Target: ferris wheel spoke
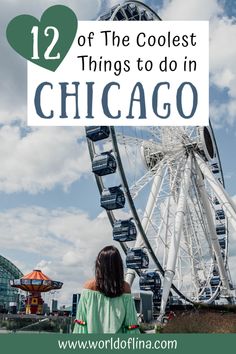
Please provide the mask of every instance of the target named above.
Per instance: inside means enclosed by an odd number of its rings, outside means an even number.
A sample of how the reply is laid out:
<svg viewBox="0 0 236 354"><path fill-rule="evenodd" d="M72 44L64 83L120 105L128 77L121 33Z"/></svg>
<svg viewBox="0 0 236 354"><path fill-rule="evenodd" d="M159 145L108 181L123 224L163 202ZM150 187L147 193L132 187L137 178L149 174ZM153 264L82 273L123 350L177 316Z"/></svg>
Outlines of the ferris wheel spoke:
<svg viewBox="0 0 236 354"><path fill-rule="evenodd" d="M167 186L163 183L166 179L166 176L169 172L169 167L170 161L165 164L164 165L164 161L161 162L160 167L155 175L151 190L149 194L149 197L142 221L143 225L145 231L148 232L149 226L152 225L156 232L158 229L157 235L160 235L160 231L163 225L167 225L166 219L170 216L170 201L172 198L173 189L175 185L176 181L176 177L178 173L181 163L181 159L173 176L171 184L170 189L165 190Z"/></svg>
<svg viewBox="0 0 236 354"><path fill-rule="evenodd" d="M201 280L199 277L199 271L203 269L205 272L206 266L203 261L202 257L199 258L200 253L199 251L199 247L196 247L195 236L195 230L191 227L194 214L190 213L188 209L188 203L186 206L186 210L183 227L183 232L184 238L180 244L179 251L179 256L178 254L179 261L176 266L176 269L178 269L178 263L181 267L181 270L179 272L182 278L177 281L182 282L184 286L184 284L188 284L188 288L191 284L192 293L195 288L195 296L198 294L200 286ZM206 271L204 275L205 275L204 280L206 277ZM188 279L188 281L185 280Z"/></svg>
<svg viewBox="0 0 236 354"><path fill-rule="evenodd" d="M149 209L150 201L155 202L151 211L151 213L144 213L143 221L144 223L146 233L149 235L149 239L154 241L153 244L154 246L155 244L154 251L157 257L161 256L163 269L165 268L167 257L169 245L168 244L172 234L172 229L171 225L173 222L176 205L175 201L173 198L173 196L179 173L183 162L183 158L182 157L177 160L178 163L172 171L171 166L171 161L166 162L165 171L163 175L163 182L167 180L167 175L170 182L171 180L170 184L162 183L158 193L156 195L152 192L150 193L149 198L149 202L146 209L147 211ZM176 159L175 162L176 165Z"/></svg>
<svg viewBox="0 0 236 354"><path fill-rule="evenodd" d="M220 182L216 180L212 174L212 173L209 168L206 164L198 154L195 154L196 159L199 167L201 171L207 180L209 184L215 193L217 197L221 202L222 205L226 212L230 222L231 222L234 228L236 229L236 207L232 200L224 189Z"/></svg>
<svg viewBox="0 0 236 354"><path fill-rule="evenodd" d="M173 153L171 157L168 155L163 157L158 164L155 164L154 167L150 168L143 176L136 181L129 187L130 193L133 199L136 199L139 195L139 194L155 177L155 176L160 174L165 165L169 164L168 165L177 160L182 158L182 151L177 151L179 152L173 152ZM149 158L151 157L152 159L152 154L149 154Z"/></svg>
<svg viewBox="0 0 236 354"><path fill-rule="evenodd" d="M196 128L194 127L185 127L189 130L187 131L188 139L191 140L193 138L195 138L196 132Z"/></svg>
<svg viewBox="0 0 236 354"><path fill-rule="evenodd" d="M198 274L198 267L199 265L196 259L196 248L193 235L194 235L194 231L192 228L191 220L187 220L187 223L185 223L184 228L184 235L186 247L189 255L190 267L188 268L190 268L192 283L196 293L198 292L200 284L200 280ZM189 217L188 215L188 219L190 219ZM191 226L191 228L188 227Z"/></svg>
<svg viewBox="0 0 236 354"><path fill-rule="evenodd" d="M156 173L154 178L149 197L145 210L144 215L142 219L142 226L145 232L147 232L148 227L153 214L153 212L155 208L156 201L158 198L158 197L163 180L164 171L163 164L160 169L159 173Z"/></svg>
<svg viewBox="0 0 236 354"><path fill-rule="evenodd" d="M163 258L162 265L165 270L167 260L168 248L169 250L168 241L169 226L168 228L169 223L169 219L170 215L169 208L171 200L171 195L170 195L165 202L166 204L165 211L164 209L163 217L161 217L161 221L159 224L159 229L157 226L156 238L155 236L156 250L156 255L159 250L159 249L162 245L163 253ZM164 235L164 237L161 236Z"/></svg>
<svg viewBox="0 0 236 354"><path fill-rule="evenodd" d="M195 161L197 172L197 187L198 187L201 200L206 213L207 220L210 232L212 245L217 262L223 287L225 288L226 292L226 294L230 292L230 288L227 273L224 264L218 239L216 232L215 226L212 215L210 204L204 190L204 184L201 172L196 162Z"/></svg>
<svg viewBox="0 0 236 354"><path fill-rule="evenodd" d="M121 8L117 8L117 9L112 16L111 20L113 20L115 16L116 16L119 11L123 14L125 22L126 21L130 20L129 19L126 13L123 8L124 7L119 7Z"/></svg>
<svg viewBox="0 0 236 354"><path fill-rule="evenodd" d="M160 165L156 165L137 181L130 187L130 193L133 199L134 199L139 195L140 191L158 175L163 174L163 169L164 163L162 162L161 161Z"/></svg>
<svg viewBox="0 0 236 354"><path fill-rule="evenodd" d="M209 259L204 256L203 247L199 241L199 234L192 234L189 229L184 232L189 233L188 239L191 244L190 249L191 254L189 258L190 262L190 267L192 278L192 290L195 289L195 293L190 296L198 301L199 298L205 290L206 288L210 288L210 279L212 271L212 265Z"/></svg>
<svg viewBox="0 0 236 354"><path fill-rule="evenodd" d="M200 211L198 207L194 202L190 203L192 207L192 209L190 212L191 216L192 214L193 219L195 219L198 224L197 230L198 238L200 238L205 239L207 243L208 249L205 246L205 252L206 254L208 250L210 256L212 260L214 256L212 245L211 243L210 232L207 222L205 212L201 207ZM198 199L198 204L201 204L199 200ZM193 211L194 209L194 213Z"/></svg>
<svg viewBox="0 0 236 354"><path fill-rule="evenodd" d="M170 203L171 195L168 195L161 203L157 197L154 209L151 216L148 219L148 223L146 231L149 239L153 246L153 249L157 257L161 262L163 268L165 268L167 254L168 252L168 240L170 236L170 231L168 226L169 222L170 214L171 214L169 208L168 208ZM160 258L160 254L164 256Z"/></svg>
<svg viewBox="0 0 236 354"><path fill-rule="evenodd" d="M196 224L198 225L198 237L201 235L206 239L212 260L214 255L210 237L210 233L206 217L204 208L202 206L201 199L199 198L199 194L196 186L194 181L194 183L192 193L192 194L189 198L188 202L189 206L189 211L192 217L192 220L196 220ZM196 172L194 169L194 174L196 174ZM195 178L196 180L196 175Z"/></svg>
<svg viewBox="0 0 236 354"><path fill-rule="evenodd" d="M171 150L176 148L176 146L184 148L183 147L183 134L180 127L179 126L177 130L176 127L168 127L164 130L159 127L152 127L151 133L153 137L154 141L158 141L163 142L163 140L168 141L168 149ZM171 137L175 137L175 139L171 139Z"/></svg>
<svg viewBox="0 0 236 354"><path fill-rule="evenodd" d="M171 147L171 150L170 148L166 149L163 145L161 141L159 135L158 137L154 134L152 132L147 136L143 135L137 136L136 132L135 131L135 135L128 135L118 131L116 134L117 138L118 141L121 146L123 145L129 147L135 147L136 149L141 147L146 146L151 150L153 150L155 155L158 152L164 154L164 155L169 153L169 155L183 151L183 145L180 140L179 143L173 143ZM154 139L151 140L149 139L153 136ZM150 154L152 154L151 151ZM132 133L131 131L130 134Z"/></svg>
<svg viewBox="0 0 236 354"><path fill-rule="evenodd" d="M204 242L199 242L201 241L199 233L201 234L204 230L199 230L199 223L197 218L196 220L196 216L190 208L190 207L187 202L187 209L188 221L186 226L186 230L189 234L189 238L192 248L191 248L194 259L195 265L195 269L202 272L202 278L207 279L208 277L209 269L209 265L205 260L203 247L206 248ZM212 248L209 247L210 251L210 258L213 259L213 251L211 254ZM197 277L199 279L199 283L200 285L200 280L198 276Z"/></svg>
<svg viewBox="0 0 236 354"><path fill-rule="evenodd" d="M161 164L160 169L158 169L159 172L155 174L151 190L147 204L141 224L144 231L146 233L150 223L151 217L152 214L154 209L156 200L163 180L164 166L164 164ZM144 247L145 245L144 241L140 233L138 236L135 243L135 247Z"/></svg>
<svg viewBox="0 0 236 354"><path fill-rule="evenodd" d="M174 276L176 267L176 262L179 249L180 240L181 236L181 232L183 228L183 224L184 216L186 209L186 202L190 183L191 169L191 155L187 159L185 166L185 169L183 173L183 177L180 189L175 219L174 233L172 237L168 254L167 264L166 269L164 275L163 289L163 293L161 302L160 315L160 319L164 315L166 306Z"/></svg>
<svg viewBox="0 0 236 354"><path fill-rule="evenodd" d="M147 139L149 138L135 136L131 135L124 134L120 132L116 132L117 140L121 145L133 146L137 147L138 146L142 146L143 143L146 142L153 145L158 146L158 143L156 142L151 142ZM160 146L161 148L161 145Z"/></svg>

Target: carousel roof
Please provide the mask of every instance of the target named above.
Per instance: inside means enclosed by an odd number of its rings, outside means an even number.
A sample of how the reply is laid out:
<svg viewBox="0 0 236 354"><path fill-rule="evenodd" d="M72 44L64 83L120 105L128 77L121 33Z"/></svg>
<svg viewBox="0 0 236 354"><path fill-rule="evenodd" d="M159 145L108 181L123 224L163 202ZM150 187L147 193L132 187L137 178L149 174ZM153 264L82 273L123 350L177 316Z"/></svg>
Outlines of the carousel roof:
<svg viewBox="0 0 236 354"><path fill-rule="evenodd" d="M43 273L42 272L41 270L33 270L32 272L28 274L23 276L21 279L31 279L46 280L51 280L50 278Z"/></svg>
<svg viewBox="0 0 236 354"><path fill-rule="evenodd" d="M34 292L47 292L52 290L61 289L63 283L58 281L53 281L40 270L33 270L32 272L26 275L19 279L15 279L10 281L10 285L13 287L19 288L25 291Z"/></svg>

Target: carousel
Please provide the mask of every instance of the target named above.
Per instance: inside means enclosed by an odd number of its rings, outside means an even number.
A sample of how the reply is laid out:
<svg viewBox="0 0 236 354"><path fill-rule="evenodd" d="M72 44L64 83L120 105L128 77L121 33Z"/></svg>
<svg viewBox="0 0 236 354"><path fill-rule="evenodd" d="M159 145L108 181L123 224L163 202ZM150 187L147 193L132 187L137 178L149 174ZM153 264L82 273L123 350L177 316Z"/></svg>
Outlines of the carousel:
<svg viewBox="0 0 236 354"><path fill-rule="evenodd" d="M53 281L40 270L33 270L32 272L26 275L19 279L15 279L10 281L10 285L15 288L17 288L27 292L26 303L26 314L36 314L40 315L43 314L43 304L44 302L42 298L41 293L45 293L53 290L57 290L62 288L63 283L58 281Z"/></svg>

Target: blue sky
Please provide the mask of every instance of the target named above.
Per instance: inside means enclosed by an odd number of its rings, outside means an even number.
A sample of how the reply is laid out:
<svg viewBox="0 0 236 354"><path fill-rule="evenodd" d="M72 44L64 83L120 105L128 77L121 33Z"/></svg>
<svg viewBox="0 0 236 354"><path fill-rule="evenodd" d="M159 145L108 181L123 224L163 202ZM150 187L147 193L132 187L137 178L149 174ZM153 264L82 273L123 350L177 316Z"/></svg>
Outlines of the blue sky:
<svg viewBox="0 0 236 354"><path fill-rule="evenodd" d="M39 267L54 279L63 281L65 286L58 296L61 303L70 303L71 294L81 289L83 282L92 275L94 258L101 247L110 242L110 226L105 215L99 207L99 196L90 166L83 128L26 128L26 63L7 44L4 33L7 23L14 17L25 12L38 16L48 7L53 4L67 4L78 14L79 19L94 19L118 1L84 0L58 1L40 0L36 2L29 2L25 0L2 0L1 5L1 40L0 127L0 234L1 254L15 263L24 272L30 272L32 268ZM227 190L232 197L236 196L236 167L234 153L236 146L236 48L234 44L236 36L236 8L235 1L197 0L186 0L158 1L143 1L157 10L163 19L177 20L181 19L210 20L211 38L211 81L210 100L211 117L222 162ZM235 259L236 247L232 244L232 260ZM236 267L231 270L236 280Z"/></svg>

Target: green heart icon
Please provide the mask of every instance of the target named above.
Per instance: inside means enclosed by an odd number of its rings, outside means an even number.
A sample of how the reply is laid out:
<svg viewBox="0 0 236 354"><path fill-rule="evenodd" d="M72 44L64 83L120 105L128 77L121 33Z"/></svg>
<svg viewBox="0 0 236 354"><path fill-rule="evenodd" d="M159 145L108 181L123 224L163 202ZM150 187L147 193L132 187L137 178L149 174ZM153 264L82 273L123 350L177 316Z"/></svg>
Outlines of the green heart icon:
<svg viewBox="0 0 236 354"><path fill-rule="evenodd" d="M76 14L69 8L62 5L56 5L47 9L43 14L39 22L35 17L28 15L21 15L14 18L8 25L6 33L8 41L15 51L28 60L42 67L52 71L56 70L64 59L72 44L76 34L78 24Z"/></svg>

